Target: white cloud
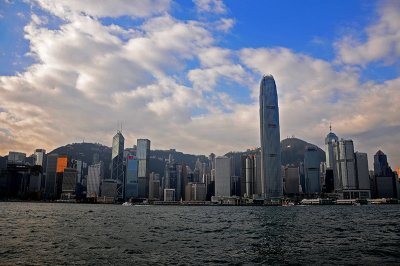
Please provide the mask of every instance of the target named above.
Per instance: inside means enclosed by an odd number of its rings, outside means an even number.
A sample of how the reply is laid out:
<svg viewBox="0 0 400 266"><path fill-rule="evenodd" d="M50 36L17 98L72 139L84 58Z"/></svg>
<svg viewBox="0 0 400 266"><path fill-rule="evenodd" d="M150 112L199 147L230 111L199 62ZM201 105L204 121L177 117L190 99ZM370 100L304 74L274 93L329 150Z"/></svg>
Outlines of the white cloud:
<svg viewBox="0 0 400 266"><path fill-rule="evenodd" d="M226 11L226 7L223 2L222 0L194 0L194 2L196 6L198 12L202 12L219 13L225 13Z"/></svg>
<svg viewBox="0 0 400 266"><path fill-rule="evenodd" d="M111 1L103 0L87 0L83 1L77 0L60 0L56 1L48 0L31 0L40 4L40 7L61 18L70 20L79 15L83 14L95 17L111 17L130 16L136 18L143 18L162 13L169 10L170 0L142 0L133 2L129 0L115 0Z"/></svg>
<svg viewBox="0 0 400 266"><path fill-rule="evenodd" d="M393 64L399 61L400 53L400 1L385 1L379 10L379 20L366 29L366 40L360 40L352 35L346 36L334 44L338 54L338 61L345 64L358 64L364 66L370 62L379 61L383 60L385 64Z"/></svg>

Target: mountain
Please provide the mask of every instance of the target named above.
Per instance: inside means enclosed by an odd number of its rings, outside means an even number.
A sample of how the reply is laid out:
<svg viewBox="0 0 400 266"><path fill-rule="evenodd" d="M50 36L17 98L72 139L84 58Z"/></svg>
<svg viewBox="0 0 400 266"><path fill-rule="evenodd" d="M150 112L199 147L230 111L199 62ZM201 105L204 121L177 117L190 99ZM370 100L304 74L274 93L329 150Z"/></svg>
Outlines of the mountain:
<svg viewBox="0 0 400 266"><path fill-rule="evenodd" d="M68 155L69 157L74 159L81 160L89 165L93 163L93 157L96 152L99 156L99 159L104 162L105 170L105 176L108 177L111 175L110 167L111 161L111 148L97 143L73 143L62 146L50 152L50 154ZM154 172L160 174L160 177L164 175L165 162L169 159L170 153L174 159L178 163L184 163L193 169L198 158L203 162L209 161L207 157L203 155L196 155L186 154L173 149L169 150L150 150L150 159L149 164L150 172ZM87 170L83 172L87 175Z"/></svg>
<svg viewBox="0 0 400 266"><path fill-rule="evenodd" d="M320 161L325 161L325 152L317 146L313 144L307 143L307 142L297 138L287 138L283 140L282 140L280 145L281 147L281 157L282 165L285 165L292 164L298 167L299 163L304 161L304 157L305 149L308 146L315 146L317 149L318 156Z"/></svg>

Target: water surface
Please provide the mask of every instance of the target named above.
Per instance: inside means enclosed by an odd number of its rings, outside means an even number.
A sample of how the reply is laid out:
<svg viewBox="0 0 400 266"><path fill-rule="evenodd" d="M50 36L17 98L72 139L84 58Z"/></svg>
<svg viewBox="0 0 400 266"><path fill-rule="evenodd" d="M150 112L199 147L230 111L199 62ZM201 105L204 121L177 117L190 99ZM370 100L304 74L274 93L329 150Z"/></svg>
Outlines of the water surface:
<svg viewBox="0 0 400 266"><path fill-rule="evenodd" d="M317 264L398 265L400 260L400 205L369 206L319 206L267 207L225 206L134 206L47 203L17 203L1 202L0 207L0 265L63 265L107 264L111 265L174 264L274 264L300 264L304 265Z"/></svg>

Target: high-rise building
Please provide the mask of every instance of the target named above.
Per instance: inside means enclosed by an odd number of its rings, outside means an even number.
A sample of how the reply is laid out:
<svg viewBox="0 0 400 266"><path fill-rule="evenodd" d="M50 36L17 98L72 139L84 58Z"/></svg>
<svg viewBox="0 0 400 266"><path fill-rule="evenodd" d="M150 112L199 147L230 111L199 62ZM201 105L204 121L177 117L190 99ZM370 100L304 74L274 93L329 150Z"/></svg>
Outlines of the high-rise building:
<svg viewBox="0 0 400 266"><path fill-rule="evenodd" d="M45 155L46 151L43 149L36 149L34 153L35 163L35 165L40 166L42 171L34 174L31 174L31 176L29 184L29 188L30 192L40 192L42 189L42 182L44 186L44 179L43 174L45 171L44 167L45 159Z"/></svg>
<svg viewBox="0 0 400 266"><path fill-rule="evenodd" d="M334 134L331 130L332 129L330 125L330 130L330 131L326 137L325 140L325 144L326 162L326 168L331 169L332 169L335 167L334 162L335 164L334 149L334 143L337 143L339 140L335 133Z"/></svg>
<svg viewBox="0 0 400 266"><path fill-rule="evenodd" d="M160 197L160 175L153 172L149 174L149 199L159 199Z"/></svg>
<svg viewBox="0 0 400 266"><path fill-rule="evenodd" d="M116 195L117 199L118 199L122 200L124 197L123 192L124 194L124 167L123 163L124 143L124 138L121 132L119 130L113 138L112 147L112 165L111 178L116 184L116 190L117 188Z"/></svg>
<svg viewBox="0 0 400 266"><path fill-rule="evenodd" d="M380 149L374 156L374 175L377 176L382 176L386 177L387 176L391 176L392 172L387 161L387 157Z"/></svg>
<svg viewBox="0 0 400 266"><path fill-rule="evenodd" d="M36 149L34 153L35 159L35 165L38 165L43 167L44 166L44 162L46 151L43 149Z"/></svg>
<svg viewBox="0 0 400 266"><path fill-rule="evenodd" d="M285 190L286 194L290 195L291 194L297 194L301 191L299 190L300 186L300 178L299 167L287 165L284 169L285 183L284 181L285 186Z"/></svg>
<svg viewBox="0 0 400 266"><path fill-rule="evenodd" d="M45 183L45 199L54 199L56 196L56 182L57 164L58 154L51 154L47 156L46 174Z"/></svg>
<svg viewBox="0 0 400 266"><path fill-rule="evenodd" d="M370 190L370 182L369 175L368 162L367 153L356 152L355 155L356 168L356 172L358 187L359 190Z"/></svg>
<svg viewBox="0 0 400 266"><path fill-rule="evenodd" d="M215 158L215 196L220 197L227 197L231 196L231 159L225 156L220 156Z"/></svg>
<svg viewBox="0 0 400 266"><path fill-rule="evenodd" d="M128 155L127 157L126 176L125 197L127 199L134 198L138 198L138 161L136 157L132 155Z"/></svg>
<svg viewBox="0 0 400 266"><path fill-rule="evenodd" d="M137 142L137 148L138 170L138 194L139 198L147 198L148 196L149 188L148 190L149 180L149 171L150 149L150 140L146 139L138 139Z"/></svg>
<svg viewBox="0 0 400 266"><path fill-rule="evenodd" d="M96 198L100 196L100 187L104 172L103 166L103 162L100 161L99 163L92 165L91 164L88 168L87 185L87 197L90 198Z"/></svg>
<svg viewBox="0 0 400 266"><path fill-rule="evenodd" d="M77 170L73 168L65 168L63 169L62 188L62 193L66 198L70 198L73 196L75 196L77 179Z"/></svg>
<svg viewBox="0 0 400 266"><path fill-rule="evenodd" d="M262 193L265 199L280 198L283 196L283 181L281 175L281 162L280 139L279 113L277 91L275 81L272 75L266 75L261 79L260 90L260 126L261 148L261 171Z"/></svg>
<svg viewBox="0 0 400 266"><path fill-rule="evenodd" d="M305 190L304 192L308 194L315 193L320 193L321 191L320 180L320 164L321 162L318 156L318 151L316 147L314 146L307 146L305 149L304 159L304 163L305 185Z"/></svg>
<svg viewBox="0 0 400 266"><path fill-rule="evenodd" d="M398 196L397 189L398 191L399 182L395 174L391 169L387 161L387 157L380 149L374 156L374 185L375 189L374 193L376 197L381 198L397 198Z"/></svg>
<svg viewBox="0 0 400 266"><path fill-rule="evenodd" d="M334 143L335 167L334 171L335 179L335 190L350 190L357 189L356 175L355 170L355 158L353 140L347 140L341 139L338 143Z"/></svg>

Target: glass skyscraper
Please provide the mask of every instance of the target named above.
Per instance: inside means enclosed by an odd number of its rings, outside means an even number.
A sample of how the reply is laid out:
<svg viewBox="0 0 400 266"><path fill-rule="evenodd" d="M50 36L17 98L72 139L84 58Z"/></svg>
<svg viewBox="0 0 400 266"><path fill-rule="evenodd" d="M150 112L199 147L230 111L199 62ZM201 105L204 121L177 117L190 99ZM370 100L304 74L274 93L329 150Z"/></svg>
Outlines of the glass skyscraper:
<svg viewBox="0 0 400 266"><path fill-rule="evenodd" d="M117 191L116 197L119 199L123 199L124 195L123 196L124 188L124 167L123 162L124 142L124 138L121 132L119 130L116 135L113 137L112 150L112 165L111 178L117 185Z"/></svg>
<svg viewBox="0 0 400 266"><path fill-rule="evenodd" d="M149 171L150 149L150 140L146 139L138 139L137 142L137 149L138 171L138 197L141 198L146 198L148 197L149 187Z"/></svg>
<svg viewBox="0 0 400 266"><path fill-rule="evenodd" d="M272 75L264 75L261 81L260 88L260 126L261 148L261 172L262 194L266 199L279 198L283 197L283 182L281 174L281 163L280 140L279 113L277 91L275 81Z"/></svg>

